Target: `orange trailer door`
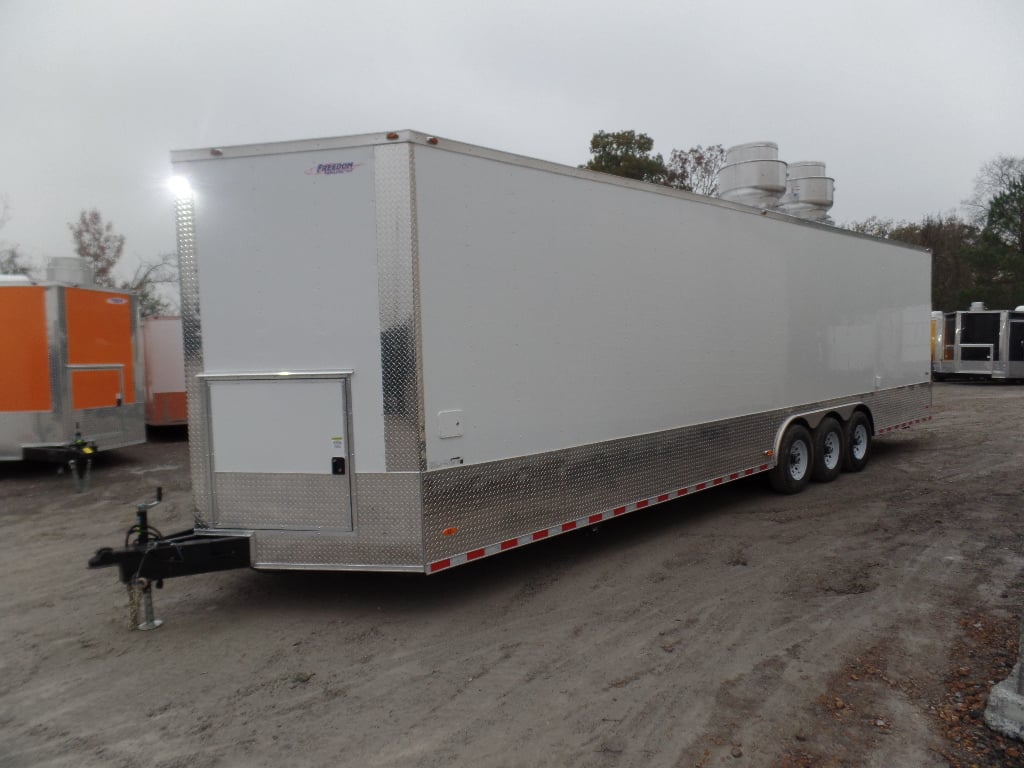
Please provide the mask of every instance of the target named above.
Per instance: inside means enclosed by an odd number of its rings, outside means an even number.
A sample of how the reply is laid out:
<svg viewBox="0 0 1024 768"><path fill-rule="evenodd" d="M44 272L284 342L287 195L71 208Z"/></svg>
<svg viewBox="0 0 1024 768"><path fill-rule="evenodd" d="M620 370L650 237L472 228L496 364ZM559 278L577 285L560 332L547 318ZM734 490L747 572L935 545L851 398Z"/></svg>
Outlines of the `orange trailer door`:
<svg viewBox="0 0 1024 768"><path fill-rule="evenodd" d="M52 405L46 315L45 286L10 286L0 288L0 361L0 412L31 411L51 411Z"/></svg>
<svg viewBox="0 0 1024 768"><path fill-rule="evenodd" d="M67 326L68 362L71 369L72 410L115 406L135 402L134 379L134 353L132 333L132 305L130 296L118 293L74 288L66 288L65 303Z"/></svg>

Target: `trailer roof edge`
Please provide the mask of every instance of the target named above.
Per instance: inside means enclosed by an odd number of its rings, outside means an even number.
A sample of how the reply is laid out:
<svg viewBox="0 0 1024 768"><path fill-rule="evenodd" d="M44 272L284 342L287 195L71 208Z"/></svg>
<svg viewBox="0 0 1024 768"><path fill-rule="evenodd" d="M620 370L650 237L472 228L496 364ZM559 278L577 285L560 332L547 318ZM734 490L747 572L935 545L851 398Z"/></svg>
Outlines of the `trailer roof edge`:
<svg viewBox="0 0 1024 768"><path fill-rule="evenodd" d="M746 214L829 231L848 236L884 243L919 252L931 253L930 249L920 246L792 216L775 211L765 210L651 183L608 174L449 139L413 130L405 129L398 131L358 134L346 136L173 150L170 154L172 163L210 161L226 159L406 143L426 146L536 169L639 190L645 192L682 198L701 204L732 209Z"/></svg>

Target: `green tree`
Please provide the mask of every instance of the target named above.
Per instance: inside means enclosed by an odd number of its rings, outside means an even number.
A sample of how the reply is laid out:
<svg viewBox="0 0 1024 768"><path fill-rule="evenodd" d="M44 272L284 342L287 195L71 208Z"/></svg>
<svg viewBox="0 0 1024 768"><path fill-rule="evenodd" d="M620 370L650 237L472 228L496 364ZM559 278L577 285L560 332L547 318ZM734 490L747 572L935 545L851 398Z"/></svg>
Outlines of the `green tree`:
<svg viewBox="0 0 1024 768"><path fill-rule="evenodd" d="M1011 308L1024 303L1024 171L1018 177L1007 182L1004 190L993 197L988 206L985 226L977 246L970 255L975 276L974 299L982 301L993 308Z"/></svg>
<svg viewBox="0 0 1024 768"><path fill-rule="evenodd" d="M967 307L972 299L976 280L973 260L979 237L978 229L955 214L928 215L919 223L872 217L862 222L856 222L846 225L851 230L927 248L932 251L932 307L944 311Z"/></svg>
<svg viewBox="0 0 1024 768"><path fill-rule="evenodd" d="M986 219L986 231L996 238L1010 250L1018 255L1024 255L1024 171L1017 178L1010 181L1004 191L993 197L988 209Z"/></svg>
<svg viewBox="0 0 1024 768"><path fill-rule="evenodd" d="M714 197L718 197L718 174L725 162L726 153L721 144L705 146L698 145L686 151L672 150L667 166L669 185L675 188L694 192L698 194Z"/></svg>
<svg viewBox="0 0 1024 768"><path fill-rule="evenodd" d="M669 173L661 154L652 155L654 140L642 132L638 134L632 130L614 132L599 131L593 135L590 144L591 159L582 167L597 171L654 183L663 184L668 181Z"/></svg>
<svg viewBox="0 0 1024 768"><path fill-rule="evenodd" d="M969 221L980 229L986 227L990 205L995 198L1008 190L1011 183L1024 175L1024 158L1006 155L998 155L982 165L975 179L972 194L962 203Z"/></svg>

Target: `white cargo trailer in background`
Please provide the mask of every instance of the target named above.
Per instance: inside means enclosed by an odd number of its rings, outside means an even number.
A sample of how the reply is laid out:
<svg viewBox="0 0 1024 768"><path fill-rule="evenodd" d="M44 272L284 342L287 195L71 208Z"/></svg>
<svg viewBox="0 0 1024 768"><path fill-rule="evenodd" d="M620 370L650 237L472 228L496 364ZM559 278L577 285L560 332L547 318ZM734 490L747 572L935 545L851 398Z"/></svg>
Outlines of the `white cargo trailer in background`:
<svg viewBox="0 0 1024 768"><path fill-rule="evenodd" d="M778 489L795 493L813 476L823 481L866 464L871 438L930 418L930 254L924 250L693 194L403 131L398 133L175 152L172 159L181 184L178 221L196 535L245 542L247 562L256 568L438 571L765 471ZM150 547L144 570L137 551L93 564L122 564L122 574L164 576Z"/></svg>
<svg viewBox="0 0 1024 768"><path fill-rule="evenodd" d="M184 361L181 318L177 316L150 316L143 319L143 344L145 360L146 425L160 427L187 424L187 406L185 384Z"/></svg>

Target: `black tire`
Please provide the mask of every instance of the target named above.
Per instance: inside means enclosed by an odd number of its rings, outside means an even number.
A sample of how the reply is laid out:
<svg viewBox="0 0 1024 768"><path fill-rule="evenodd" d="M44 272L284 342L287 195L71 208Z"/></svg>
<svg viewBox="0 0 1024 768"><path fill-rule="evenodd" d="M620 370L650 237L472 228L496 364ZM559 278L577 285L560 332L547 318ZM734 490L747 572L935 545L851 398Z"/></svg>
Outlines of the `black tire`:
<svg viewBox="0 0 1024 768"><path fill-rule="evenodd" d="M860 472L866 467L870 458L871 450L872 431L870 421L864 412L856 411L845 426L845 431L843 469L848 472Z"/></svg>
<svg viewBox="0 0 1024 768"><path fill-rule="evenodd" d="M813 444L811 434L807 428L799 424L794 424L789 426L784 434L779 448L777 465L769 472L769 478L772 488L777 492L784 494L794 494L803 490L811 479L813 460Z"/></svg>
<svg viewBox="0 0 1024 768"><path fill-rule="evenodd" d="M845 459L845 437L843 428L837 419L830 417L825 417L814 431L814 455L812 474L812 479L817 482L830 482L836 479L842 471Z"/></svg>

